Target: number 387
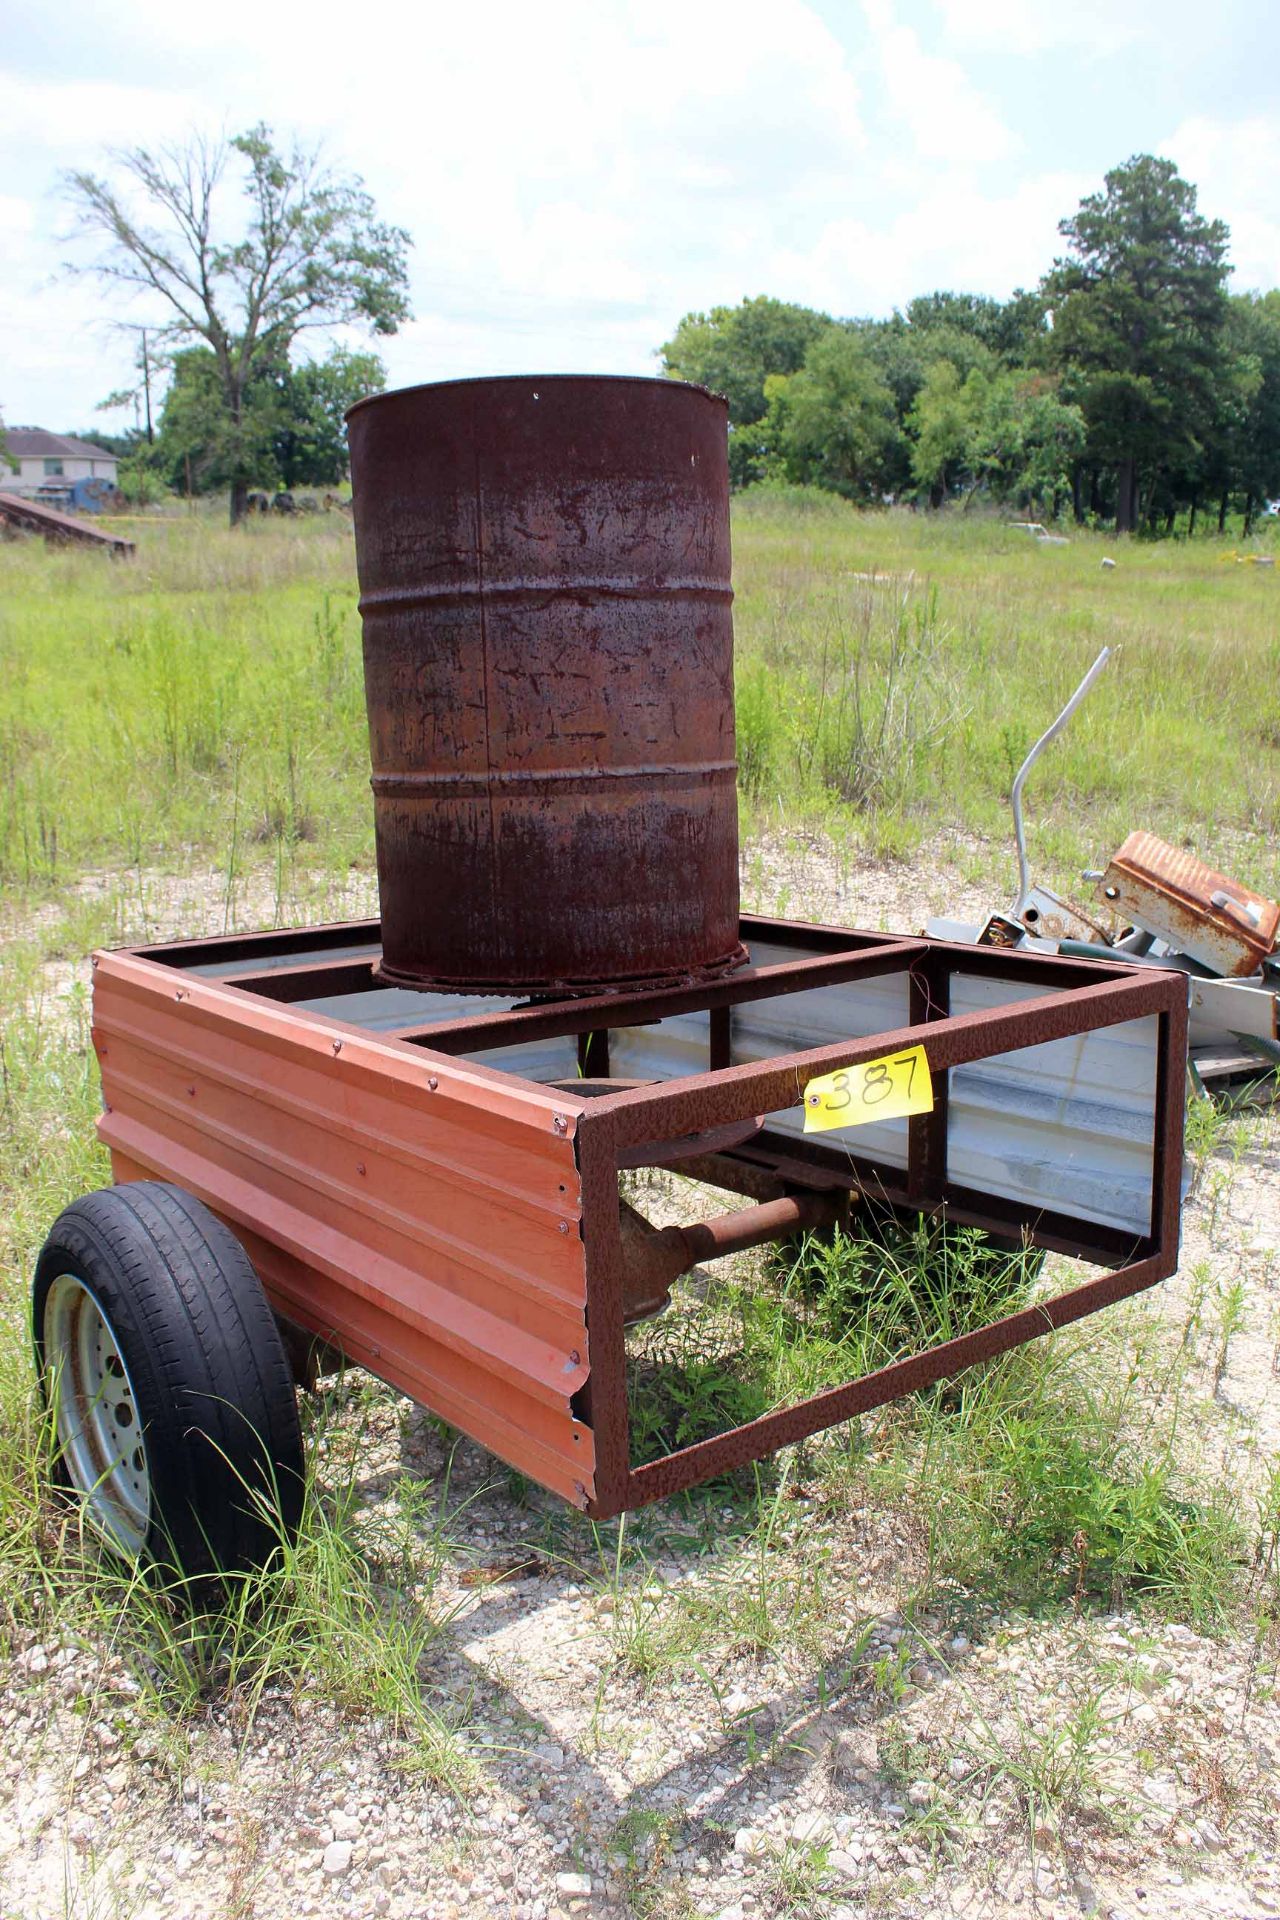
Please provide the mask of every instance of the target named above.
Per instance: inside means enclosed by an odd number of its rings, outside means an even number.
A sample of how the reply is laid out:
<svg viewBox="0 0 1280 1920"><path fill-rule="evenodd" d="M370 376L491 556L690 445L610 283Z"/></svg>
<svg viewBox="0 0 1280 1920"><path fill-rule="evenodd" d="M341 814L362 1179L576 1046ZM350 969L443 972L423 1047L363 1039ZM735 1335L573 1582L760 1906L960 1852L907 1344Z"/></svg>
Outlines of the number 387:
<svg viewBox="0 0 1280 1920"><path fill-rule="evenodd" d="M830 1111L841 1110L856 1103L866 1106L878 1105L897 1091L909 1099L919 1055L912 1053L873 1062L866 1066L839 1071L831 1076L831 1088L823 1104Z"/></svg>

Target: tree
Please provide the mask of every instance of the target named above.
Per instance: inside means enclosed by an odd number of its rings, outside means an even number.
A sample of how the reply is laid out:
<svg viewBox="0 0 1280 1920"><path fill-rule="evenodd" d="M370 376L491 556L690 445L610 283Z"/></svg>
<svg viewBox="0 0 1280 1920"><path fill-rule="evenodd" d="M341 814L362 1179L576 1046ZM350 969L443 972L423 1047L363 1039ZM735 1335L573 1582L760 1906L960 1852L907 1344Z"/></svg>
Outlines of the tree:
<svg viewBox="0 0 1280 1920"><path fill-rule="evenodd" d="M202 405L217 428L214 463L226 474L233 526L241 519L260 448L261 422L250 419L248 395L268 367L284 365L298 336L307 328L357 325L390 336L407 317L407 232L381 222L358 177L336 177L312 154L295 145L287 157L276 149L270 129L261 124L226 143L197 139L180 148L115 152L120 185L83 171L65 177L82 233L105 243L97 259L75 270L96 274L113 287L148 294L165 319L159 331L170 350L202 342L212 356L212 377L200 373ZM239 239L219 239L227 168L240 161L247 212Z"/></svg>
<svg viewBox="0 0 1280 1920"><path fill-rule="evenodd" d="M859 329L872 358L893 394L899 431L892 452L892 469L886 472L886 486L895 491L909 491L914 478L911 455L917 425L914 409L931 369L944 362L952 368L961 383L974 371L994 375L1001 362L975 332L960 327L934 313L926 326L915 326L896 313L888 321L861 323ZM951 300L952 296L933 296L928 303Z"/></svg>
<svg viewBox="0 0 1280 1920"><path fill-rule="evenodd" d="M832 326L811 345L799 373L769 377L769 411L765 419L788 479L818 485L852 498L868 498L882 487L886 469L886 455L897 432L893 397L857 329Z"/></svg>
<svg viewBox="0 0 1280 1920"><path fill-rule="evenodd" d="M717 306L708 313L685 314L671 339L661 349L664 372L670 377L693 381L725 395L729 403L730 435L729 461L731 482L740 487L762 477L767 464L768 438L752 432L766 417L765 382L772 375L793 375L801 369L810 346L833 325L828 315L797 305L762 296L744 300L736 307Z"/></svg>
<svg viewBox="0 0 1280 1920"><path fill-rule="evenodd" d="M970 375L965 391L972 403L972 428L967 450L975 485L981 484L997 499L1020 497L1056 516L1061 498L1069 489L1072 469L1084 450L1087 429L1079 408L1063 402L1052 377L1024 370L1010 370L978 385L981 376Z"/></svg>
<svg viewBox="0 0 1280 1920"><path fill-rule="evenodd" d="M1227 331L1229 373L1234 397L1233 431L1226 448L1231 479L1242 498L1246 536L1259 503L1280 494L1280 290L1260 296L1247 294L1231 300Z"/></svg>
<svg viewBox="0 0 1280 1920"><path fill-rule="evenodd" d="M915 436L911 456L912 475L920 486L928 490L930 507L940 508L948 492L969 469L978 408L985 397L985 380L976 368L962 383L959 371L950 360L939 359L930 366L908 416L908 426Z"/></svg>
<svg viewBox="0 0 1280 1920"><path fill-rule="evenodd" d="M1006 303L983 296L939 291L912 299L907 305L906 321L914 334L929 334L943 329L949 336L969 335L1010 366L1022 366L1031 362L1047 336L1044 303L1040 294L1017 290Z"/></svg>
<svg viewBox="0 0 1280 1920"><path fill-rule="evenodd" d="M1087 197L1059 227L1070 248L1044 280L1042 292L1052 312L1054 358L1066 375L1067 397L1079 403L1088 426L1090 456L1116 470L1116 530L1130 531L1138 524L1142 481L1153 491L1161 470L1185 462L1196 443L1211 428L1225 314L1228 228L1197 213L1196 194L1170 161L1141 154L1105 176L1105 191Z"/></svg>
<svg viewBox="0 0 1280 1920"><path fill-rule="evenodd" d="M223 410L216 361L208 347L182 349L173 358L171 383L165 400L155 454L160 469L176 489L204 492L226 486L238 470L255 485L269 489L337 485L348 471L344 413L359 399L385 387L385 369L376 355L334 348L325 360L292 368L287 361L260 363L245 392L240 422L233 431Z"/></svg>
<svg viewBox="0 0 1280 1920"><path fill-rule="evenodd" d="M345 414L357 401L386 387L386 369L376 354L335 347L323 361L312 361L295 368L285 367L280 385L281 417L274 450L284 487L337 485L347 477L348 461Z"/></svg>
<svg viewBox="0 0 1280 1920"><path fill-rule="evenodd" d="M172 353L171 378L161 413L154 459L170 485L183 492L204 493L242 486L246 496L251 485L275 487L281 483L272 445L279 425L271 368L260 361L240 396L237 417L229 414L216 356L207 346L191 346Z"/></svg>

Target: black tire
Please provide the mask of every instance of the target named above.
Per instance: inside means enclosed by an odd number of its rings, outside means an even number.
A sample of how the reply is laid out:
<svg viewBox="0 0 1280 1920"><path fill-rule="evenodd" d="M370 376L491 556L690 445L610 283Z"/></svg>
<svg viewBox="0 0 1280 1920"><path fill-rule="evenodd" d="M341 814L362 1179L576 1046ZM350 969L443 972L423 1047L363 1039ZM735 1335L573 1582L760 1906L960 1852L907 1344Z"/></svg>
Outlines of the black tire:
<svg viewBox="0 0 1280 1920"><path fill-rule="evenodd" d="M201 1202L174 1185L142 1181L96 1192L74 1202L58 1218L39 1256L33 1291L33 1326L38 1370L47 1399L57 1404L60 1474L119 1553L193 1580L258 1568L298 1525L303 1497L303 1454L294 1383L280 1334L257 1275L239 1241ZM119 1437L137 1430L142 1447L122 1454ZM103 1447L103 1412L108 1394L117 1398ZM262 1499L279 1520L263 1515Z"/></svg>

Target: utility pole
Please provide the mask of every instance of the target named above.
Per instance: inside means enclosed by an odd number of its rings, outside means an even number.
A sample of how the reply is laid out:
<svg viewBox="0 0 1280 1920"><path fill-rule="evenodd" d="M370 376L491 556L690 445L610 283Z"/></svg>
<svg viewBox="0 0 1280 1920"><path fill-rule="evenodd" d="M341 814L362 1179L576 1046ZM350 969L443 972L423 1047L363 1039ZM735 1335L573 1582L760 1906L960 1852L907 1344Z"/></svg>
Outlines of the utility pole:
<svg viewBox="0 0 1280 1920"><path fill-rule="evenodd" d="M149 444L154 443L151 403L150 367L147 340L147 330L144 326L141 330L141 360L145 401L146 436Z"/></svg>

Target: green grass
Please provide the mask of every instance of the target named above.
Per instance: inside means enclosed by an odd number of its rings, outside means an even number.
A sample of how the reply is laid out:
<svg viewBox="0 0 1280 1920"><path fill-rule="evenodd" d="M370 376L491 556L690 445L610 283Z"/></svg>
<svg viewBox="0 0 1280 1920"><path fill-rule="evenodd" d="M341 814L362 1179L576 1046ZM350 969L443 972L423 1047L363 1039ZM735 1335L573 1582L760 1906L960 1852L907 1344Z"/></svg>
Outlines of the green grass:
<svg viewBox="0 0 1280 1920"><path fill-rule="evenodd" d="M367 748L350 528L319 521L301 534L274 527L246 529L242 540L199 520L143 525L137 559L111 563L94 554L47 552L36 544L0 549L3 609L0 613L0 884L26 892L68 881L90 866L150 868L203 857L242 863L323 839L316 862L339 866L368 854Z"/></svg>
<svg viewBox="0 0 1280 1920"><path fill-rule="evenodd" d="M1231 869L1241 835L1253 836L1245 878L1265 889L1280 878L1274 843L1280 816L1280 575L1236 563L1217 539L1147 545L1078 533L1067 548L1042 548L996 519L857 512L840 503L743 496L734 515L739 742L745 824L820 821L851 848L906 855L939 826L1007 838L1006 797L1013 771L1104 642L1121 651L1034 779L1029 801L1037 873L1059 885L1104 856L1134 823L1193 843ZM0 888L26 895L102 865L120 868L271 857L339 868L370 859L370 809L352 532L338 517L229 530L203 516L139 522L137 557L121 562L29 542L0 546Z"/></svg>
<svg viewBox="0 0 1280 1920"><path fill-rule="evenodd" d="M1229 862L1234 834L1274 835L1280 798L1280 641L1275 570L1236 565L1217 540L1147 545L1076 533L1066 548L1043 548L996 520L894 513L858 514L838 504L806 514L749 494L739 502L734 525L740 745L746 794L756 808L812 811L890 846L898 829L908 845L938 823L1006 836L1008 786L1021 759L1105 643L1120 649L1083 708L1034 775L1027 800L1039 867L1050 880L1068 881L1138 823ZM1276 878L1275 850L1260 843L1253 876L1263 888ZM1118 558L1115 571L1100 568L1104 553Z"/></svg>
<svg viewBox="0 0 1280 1920"><path fill-rule="evenodd" d="M1230 1486L1191 1486L1177 1464L1179 1410L1190 1356L1185 1345L1169 1352L1139 1320L1117 1312L1086 1333L1071 1329L889 1406L878 1418L881 1441L870 1451L858 1425L811 1444L805 1475L837 1509L867 1501L919 1515L924 1534L924 1592L949 1583L1033 1608L1086 1600L1119 1606L1135 1600L1212 1625L1260 1590L1252 1574L1258 1542ZM830 1240L815 1236L776 1256L750 1282L724 1281L703 1293L683 1284L668 1315L632 1334L632 1441L639 1460L723 1430L730 1417L748 1417L842 1383L1013 1311L1064 1282L1041 1275L1038 1254L995 1248L976 1231L921 1222L907 1227L885 1214ZM786 1474L767 1464L687 1496L692 1511L734 1496L744 1504L734 1589L761 1622L760 1645L801 1637L805 1610L797 1586L762 1570L776 1531ZM691 1657L702 1600L682 1594L664 1609L640 1586L614 1616L636 1670L650 1670ZM1239 1325L1240 1303L1232 1297L1205 1331L1210 1353ZM717 1617L726 1631L736 1612L722 1603Z"/></svg>

